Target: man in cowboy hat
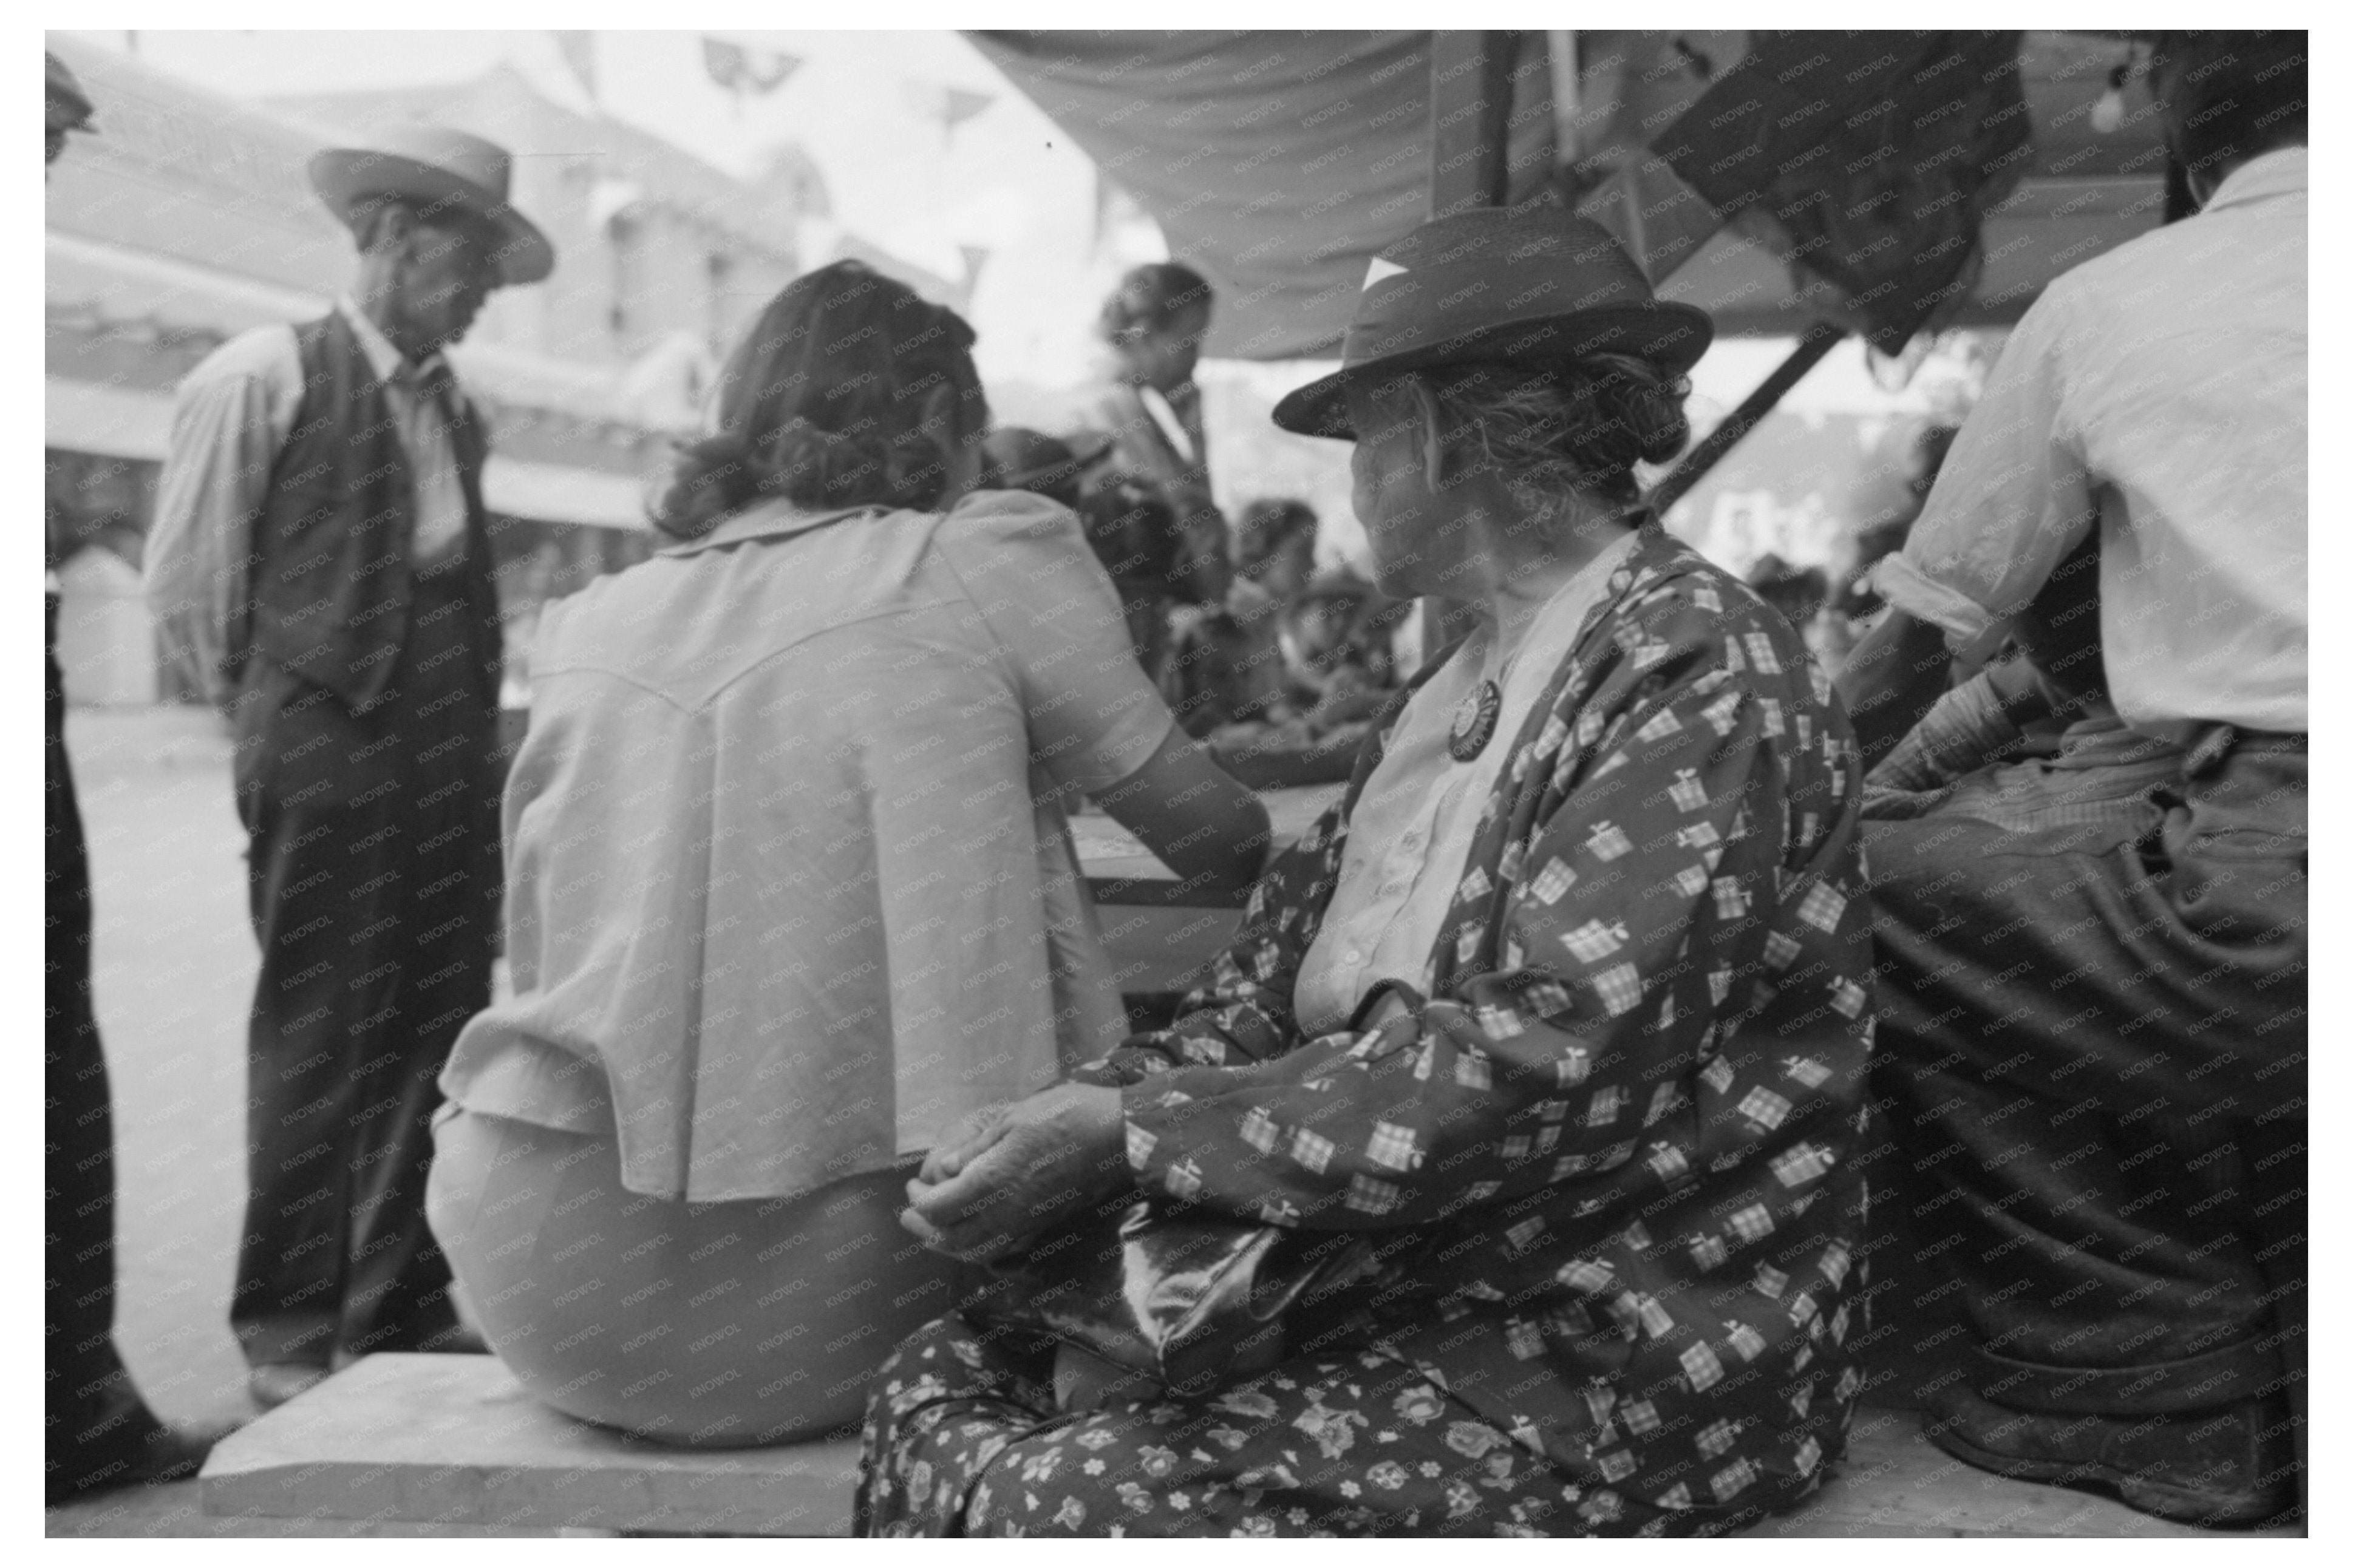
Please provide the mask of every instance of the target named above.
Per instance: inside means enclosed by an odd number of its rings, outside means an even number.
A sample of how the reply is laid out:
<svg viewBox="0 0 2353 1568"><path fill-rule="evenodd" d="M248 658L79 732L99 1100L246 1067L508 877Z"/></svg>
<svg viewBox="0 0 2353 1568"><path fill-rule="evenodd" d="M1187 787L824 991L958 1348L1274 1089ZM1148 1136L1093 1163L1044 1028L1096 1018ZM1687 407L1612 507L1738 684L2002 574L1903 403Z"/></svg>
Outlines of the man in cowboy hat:
<svg viewBox="0 0 2353 1568"><path fill-rule="evenodd" d="M416 125L364 148L327 148L310 161L311 184L358 243L358 286L317 321L254 330L216 350L181 385L148 553L148 597L159 622L235 723L237 804L248 832L251 913L263 954L248 1041L248 1205L231 1317L264 1406L292 1396L351 1354L447 1346L458 1333L446 1270L422 1213L436 1078L461 1024L488 1002L500 865L495 746L500 630L481 489L486 422L454 384L441 352L465 333L490 291L546 278L553 248L508 200L509 155L494 143L452 130Z"/></svg>
<svg viewBox="0 0 2353 1568"><path fill-rule="evenodd" d="M134 1483L181 1479L201 1466L215 1434L174 1430L159 1421L138 1391L114 1344L113 1166L110 1084L90 995L90 891L84 835L64 740L65 697L55 651L58 598L54 589L47 595L46 702L46 1113L45 1353L46 1500L52 1505ZM53 53L46 56L46 162L55 163L72 132L95 133L94 107L69 68Z"/></svg>

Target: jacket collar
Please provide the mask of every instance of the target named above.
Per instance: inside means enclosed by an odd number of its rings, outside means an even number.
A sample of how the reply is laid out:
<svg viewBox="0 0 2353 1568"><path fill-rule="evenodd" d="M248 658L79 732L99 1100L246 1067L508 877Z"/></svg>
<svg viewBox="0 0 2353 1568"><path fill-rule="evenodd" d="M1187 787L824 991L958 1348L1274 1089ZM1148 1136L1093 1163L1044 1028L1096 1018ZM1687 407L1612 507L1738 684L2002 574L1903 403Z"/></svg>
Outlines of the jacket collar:
<svg viewBox="0 0 2353 1568"><path fill-rule="evenodd" d="M2260 155L2233 171L2220 184L2200 213L2210 213L2229 206L2243 205L2284 195L2304 195L2308 189L2308 148L2288 146Z"/></svg>
<svg viewBox="0 0 2353 1568"><path fill-rule="evenodd" d="M875 505L831 509L816 511L803 510L787 500L778 500L759 503L730 517L707 534L667 546L657 553L670 556L684 555L754 540L782 539L862 512L881 513L889 509Z"/></svg>

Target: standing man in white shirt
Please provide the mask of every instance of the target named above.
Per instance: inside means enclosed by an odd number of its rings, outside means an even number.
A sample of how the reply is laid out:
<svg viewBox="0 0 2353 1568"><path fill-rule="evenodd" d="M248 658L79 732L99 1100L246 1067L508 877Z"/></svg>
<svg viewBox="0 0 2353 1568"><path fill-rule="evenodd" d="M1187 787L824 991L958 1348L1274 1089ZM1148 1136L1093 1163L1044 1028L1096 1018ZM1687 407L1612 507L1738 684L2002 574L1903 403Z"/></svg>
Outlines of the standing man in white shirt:
<svg viewBox="0 0 2353 1568"><path fill-rule="evenodd" d="M543 279L554 261L550 244L508 201L509 155L495 144L452 130L418 126L385 134L375 147L325 149L309 165L313 189L352 231L361 254L357 288L318 321L251 331L216 350L181 386L147 559L150 608L235 724L237 807L249 834L250 909L262 955L248 1041L248 1205L230 1316L263 1406L283 1402L357 1353L445 1347L458 1333L447 1272L422 1212L435 1081L460 1026L488 1002L500 868L496 731L500 625L480 484L488 431L443 361L493 289Z"/></svg>
<svg viewBox="0 0 2353 1568"><path fill-rule="evenodd" d="M2152 64L2168 142L2200 209L2057 279L2014 330L1905 546L1876 575L1891 612L1857 649L1841 681L1869 755L1902 741L1871 778L1869 837L1881 974L1877 1076L1896 1156L1886 1163L1939 1278L1957 1279L1970 1342L1962 1376L1930 1400L1929 1436L1968 1463L2015 1477L2105 1484L2141 1510L2198 1523L2254 1523L2294 1505L2300 1463L2306 954L2307 503L2307 221L2304 33L2167 34ZM2003 763L2022 724L2071 716L2055 758ZM1951 656L1983 657L2013 637L2026 654L1941 697Z"/></svg>

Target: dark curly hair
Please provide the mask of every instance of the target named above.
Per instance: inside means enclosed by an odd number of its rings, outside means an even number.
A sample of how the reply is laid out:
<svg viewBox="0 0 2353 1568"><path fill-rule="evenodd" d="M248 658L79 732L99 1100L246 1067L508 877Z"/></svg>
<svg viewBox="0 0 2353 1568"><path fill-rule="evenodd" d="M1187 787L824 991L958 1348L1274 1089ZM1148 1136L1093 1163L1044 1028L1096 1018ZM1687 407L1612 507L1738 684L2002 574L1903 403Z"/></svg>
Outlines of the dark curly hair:
<svg viewBox="0 0 2353 1568"><path fill-rule="evenodd" d="M1098 320L1098 331L1106 342L1117 344L1140 335L1167 330L1196 306L1206 311L1213 305L1213 289L1195 269L1177 262L1159 262L1138 266L1124 275L1118 289L1105 300Z"/></svg>
<svg viewBox="0 0 2353 1568"><path fill-rule="evenodd" d="M1662 463L1680 452L1691 436L1683 407L1689 383L1667 374L1647 358L1597 353L1562 365L1534 367L1488 363L1442 366L1409 373L1431 392L1439 407L1445 444L1493 462L1512 486L1546 496L1577 490L1628 505L1640 499L1637 463Z"/></svg>
<svg viewBox="0 0 2353 1568"><path fill-rule="evenodd" d="M738 510L773 498L816 509L873 505L918 510L935 508L946 495L954 454L979 437L989 423L986 397L969 353L976 334L956 313L853 260L835 263L794 280L777 294L730 356L720 379L718 434L680 446L670 487L651 511L655 526L677 538L699 537ZM947 413L925 418L934 388L945 385L955 393Z"/></svg>
<svg viewBox="0 0 2353 1568"><path fill-rule="evenodd" d="M1312 542L1315 539L1320 521L1312 508L1297 500L1284 498L1255 500L1243 509L1234 530L1232 553L1237 569L1248 574L1255 572L1294 541L1303 537Z"/></svg>
<svg viewBox="0 0 2353 1568"><path fill-rule="evenodd" d="M2307 142L2307 33L2302 30L2214 31L2162 32L2154 46L2150 63L2152 92L2161 109L2163 131L2175 156L2190 171L2223 173L2233 164L2283 146Z"/></svg>

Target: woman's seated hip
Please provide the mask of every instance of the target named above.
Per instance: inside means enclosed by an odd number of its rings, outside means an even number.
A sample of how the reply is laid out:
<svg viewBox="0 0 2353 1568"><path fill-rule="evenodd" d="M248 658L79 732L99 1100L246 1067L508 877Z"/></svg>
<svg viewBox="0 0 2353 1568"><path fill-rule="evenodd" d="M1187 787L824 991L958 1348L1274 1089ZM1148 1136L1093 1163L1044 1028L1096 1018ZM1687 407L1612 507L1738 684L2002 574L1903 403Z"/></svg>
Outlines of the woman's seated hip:
<svg viewBox="0 0 2353 1568"><path fill-rule="evenodd" d="M491 1343L533 1394L574 1416L696 1447L735 1447L795 1440L856 1427L865 1382L902 1336L951 1305L954 1265L923 1249L897 1226L905 1172L872 1171L786 1198L702 1204L632 1193L623 1187L614 1138L564 1131L451 1105L438 1121L427 1216Z"/></svg>

